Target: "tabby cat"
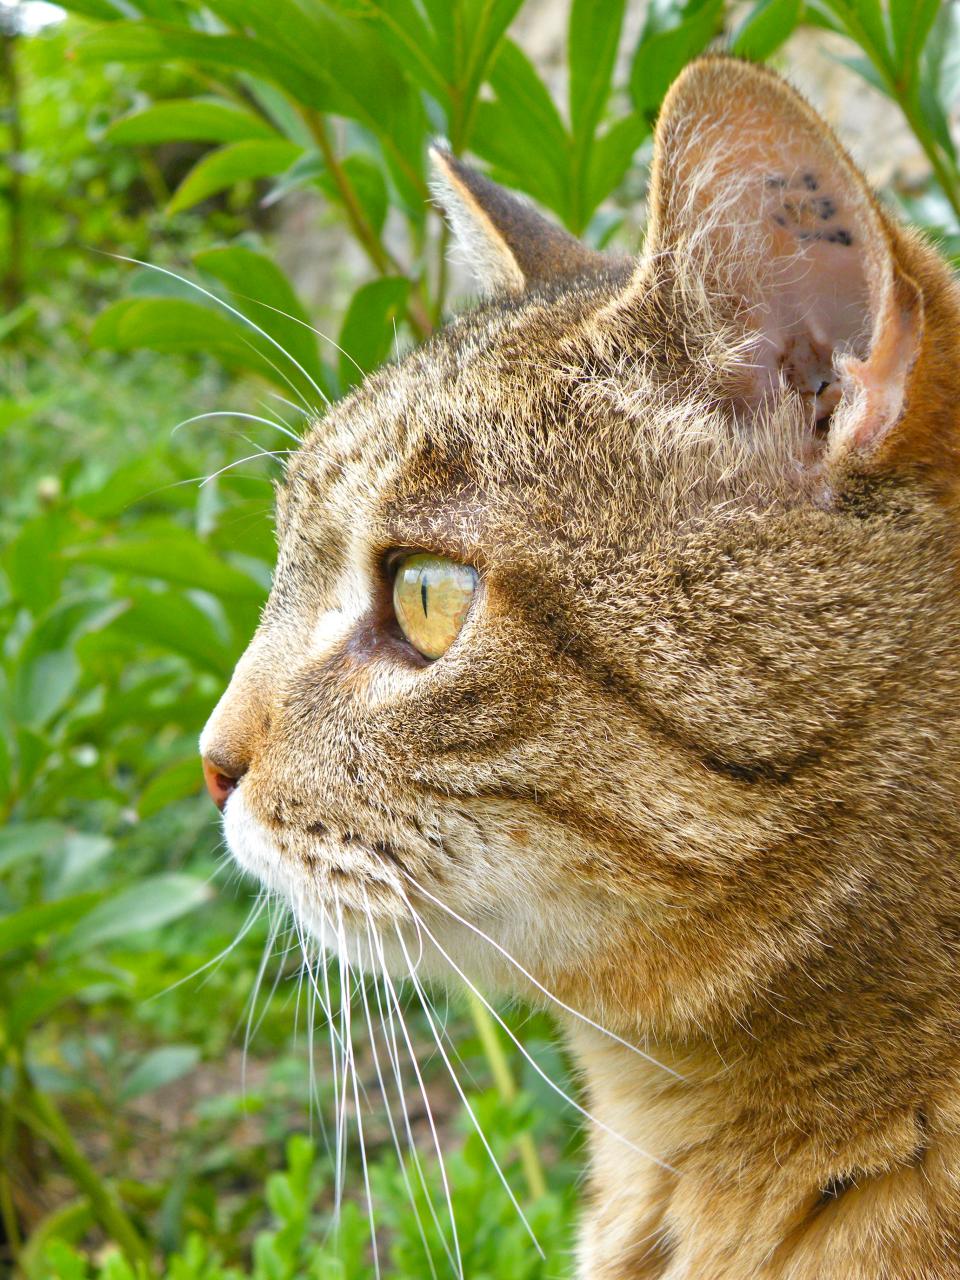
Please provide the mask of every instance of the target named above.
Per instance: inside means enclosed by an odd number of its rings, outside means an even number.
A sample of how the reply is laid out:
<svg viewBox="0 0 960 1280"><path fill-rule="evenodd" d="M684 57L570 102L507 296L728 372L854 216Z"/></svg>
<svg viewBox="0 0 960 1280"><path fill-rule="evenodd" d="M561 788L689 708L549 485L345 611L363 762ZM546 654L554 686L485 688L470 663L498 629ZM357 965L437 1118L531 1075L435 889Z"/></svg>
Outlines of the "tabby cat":
<svg viewBox="0 0 960 1280"><path fill-rule="evenodd" d="M960 1276L960 593L959 589L960 293L946 265L918 236L893 222L821 118L773 72L728 58L708 57L687 68L666 98L657 127L648 235L638 262L601 257L442 149L434 153L438 197L488 299L328 411L293 458L278 502L279 560L263 621L201 739L208 779L235 859L290 902L304 927L320 934L335 903L348 950L373 926L388 967L401 974L416 951L420 974L559 1003L595 1122L578 1263L583 1280L949 1280Z"/></svg>

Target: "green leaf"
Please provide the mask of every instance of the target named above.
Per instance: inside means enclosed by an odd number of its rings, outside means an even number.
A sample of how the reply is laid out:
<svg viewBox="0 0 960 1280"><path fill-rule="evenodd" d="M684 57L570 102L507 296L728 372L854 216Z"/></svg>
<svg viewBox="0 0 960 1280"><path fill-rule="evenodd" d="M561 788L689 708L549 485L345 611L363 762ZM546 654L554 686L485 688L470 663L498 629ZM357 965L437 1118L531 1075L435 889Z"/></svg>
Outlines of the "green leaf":
<svg viewBox="0 0 960 1280"><path fill-rule="evenodd" d="M77 13L87 17L99 20L110 21L116 20L122 16L121 10L110 0L63 0L61 7L70 12Z"/></svg>
<svg viewBox="0 0 960 1280"><path fill-rule="evenodd" d="M257 600L262 599L263 589L255 580L222 559L204 543L186 531L172 524L165 531L131 536L123 539L85 543L70 549L69 558L78 562L97 564L113 570L209 591L212 595Z"/></svg>
<svg viewBox="0 0 960 1280"><path fill-rule="evenodd" d="M547 88L522 50L510 40L505 40L500 47L490 75L490 84L496 95L495 102L481 102L476 107L470 141L471 148L494 166L496 178L528 193L566 219L569 202L569 168L571 141Z"/></svg>
<svg viewBox="0 0 960 1280"><path fill-rule="evenodd" d="M169 923L194 910L210 900L212 894L207 882L186 874L170 873L150 876L97 905L73 930L63 943L63 950L70 955L101 945L106 942L141 934Z"/></svg>
<svg viewBox="0 0 960 1280"><path fill-rule="evenodd" d="M297 102L276 84L241 72L238 78L244 90L249 93L260 109L262 115L266 117L280 134L308 149L315 144L308 124L304 119Z"/></svg>
<svg viewBox="0 0 960 1280"><path fill-rule="evenodd" d="M570 17L568 38L570 81L570 111L573 134L577 140L591 136L609 98L624 12L624 0L573 0Z"/></svg>
<svg viewBox="0 0 960 1280"><path fill-rule="evenodd" d="M471 113L477 95L485 79L507 29L521 7L522 0L465 0L460 6L459 16L462 26L458 47L460 52L460 65L457 71L456 80L458 85L461 110L451 121L451 127L457 126ZM452 139L455 146L466 141L455 134Z"/></svg>
<svg viewBox="0 0 960 1280"><path fill-rule="evenodd" d="M27 520L20 528L16 536L1 554L14 598L37 614L57 600L62 577L62 565L56 552L66 529L64 519L58 511Z"/></svg>
<svg viewBox="0 0 960 1280"><path fill-rule="evenodd" d="M130 508L155 498L157 494L179 478L169 460L158 452L152 451L131 458L105 474L98 472L94 481L92 476L84 487L73 490L74 507L85 515L95 519L110 519L126 514Z"/></svg>
<svg viewBox="0 0 960 1280"><path fill-rule="evenodd" d="M31 983L16 994L12 1000L7 1015L7 1029L10 1039L15 1043L19 1042L36 1023L89 987L102 986L109 975L97 970L81 968L71 965L53 969L53 975Z"/></svg>
<svg viewBox="0 0 960 1280"><path fill-rule="evenodd" d="M63 707L78 682L81 672L72 648L79 637L102 629L111 623L123 609L122 603L97 596L61 600L41 618L25 639L17 658L11 689L11 708L14 719L21 724L40 729Z"/></svg>
<svg viewBox="0 0 960 1280"><path fill-rule="evenodd" d="M649 11L644 29L635 51L630 73L630 91L636 109L650 116L655 114L667 89L681 69L704 49L723 24L724 0L685 0L685 2L653 5Z"/></svg>
<svg viewBox="0 0 960 1280"><path fill-rule="evenodd" d="M40 618L24 639L17 656L21 662L43 653L70 646L82 635L102 630L115 618L122 608L122 603L105 599L100 593L68 596L62 598Z"/></svg>
<svg viewBox="0 0 960 1280"><path fill-rule="evenodd" d="M62 850L68 831L61 823L50 821L38 821L26 823L13 823L0 830L0 871L4 871L22 861L37 857L43 857Z"/></svg>
<svg viewBox="0 0 960 1280"><path fill-rule="evenodd" d="M941 7L941 0L889 0L889 15L899 80L903 86L912 85L915 81L922 52Z"/></svg>
<svg viewBox="0 0 960 1280"><path fill-rule="evenodd" d="M345 158L342 165L369 222L378 236L383 230L388 209L388 192L384 175L379 165L365 155L357 154ZM319 183L333 201L340 201L339 192L331 175L324 172Z"/></svg>
<svg viewBox="0 0 960 1280"><path fill-rule="evenodd" d="M64 1240L54 1238L48 1242L41 1253L37 1272L31 1275L30 1280L34 1280L34 1275L40 1280L88 1280L89 1272L86 1258L72 1249Z"/></svg>
<svg viewBox="0 0 960 1280"><path fill-rule="evenodd" d="M395 332L394 324L403 316L411 285L408 278L392 277L369 282L355 293L346 314L340 334L339 342L345 354L341 355L340 374L343 384L348 387L359 381L365 373L374 368L386 358L392 348Z"/></svg>
<svg viewBox="0 0 960 1280"><path fill-rule="evenodd" d="M17 725L15 729L15 753L17 760L18 785L21 790L26 790L33 779L40 771L49 759L52 752L52 745L44 735L24 725Z"/></svg>
<svg viewBox="0 0 960 1280"><path fill-rule="evenodd" d="M270 207L284 198L291 192L312 185L318 185L326 170L326 163L321 152L315 149L306 149L288 170L282 174L272 186L262 203L263 207Z"/></svg>
<svg viewBox="0 0 960 1280"><path fill-rule="evenodd" d="M280 348L305 371L308 378L324 387L325 372L318 355L316 334L308 315L288 279L273 260L246 247L234 246L203 251L195 255L194 260L199 269L226 284L233 294L232 300L237 307L275 340Z"/></svg>
<svg viewBox="0 0 960 1280"><path fill-rule="evenodd" d="M243 36L211 34L179 26L170 26L136 20L128 22L116 22L92 29L79 40L76 47L77 59L82 63L120 62L168 62L180 59L249 73L280 85L306 105L324 113L336 106L336 97L328 80L307 73L283 52L259 40Z"/></svg>
<svg viewBox="0 0 960 1280"><path fill-rule="evenodd" d="M113 633L131 637L142 644L182 654L198 666L222 678L228 677L239 655L206 613L178 590L132 591L132 604L114 624Z"/></svg>
<svg viewBox="0 0 960 1280"><path fill-rule="evenodd" d="M12 757L7 734L0 724L0 801L6 801L11 792L12 784Z"/></svg>
<svg viewBox="0 0 960 1280"><path fill-rule="evenodd" d="M108 857L114 848L114 842L109 836L85 832L68 832L62 852L55 860L47 859L48 871L48 885L46 897L58 898L75 889L85 882L89 883L89 877L96 867Z"/></svg>
<svg viewBox="0 0 960 1280"><path fill-rule="evenodd" d="M516 43L508 39L502 43L490 73L490 84L498 99L515 114L515 129L536 138L540 144L561 154L565 152L569 141L566 129L547 86L540 77L531 61Z"/></svg>
<svg viewBox="0 0 960 1280"><path fill-rule="evenodd" d="M307 4L292 0L211 0L209 6L229 24L255 32L259 45L281 52L316 82L325 85L329 101L328 112L358 121L380 141L394 181L409 210L422 212L425 189L421 172L424 135L428 127L421 100L379 38L377 30L369 22L361 22L327 4Z"/></svg>
<svg viewBox="0 0 960 1280"><path fill-rule="evenodd" d="M200 1052L194 1045L166 1045L147 1052L124 1082L118 1094L119 1101L126 1102L171 1083L192 1071L200 1060Z"/></svg>
<svg viewBox="0 0 960 1280"><path fill-rule="evenodd" d="M106 131L106 138L117 144L149 145L173 141L200 141L224 143L257 139L276 139L276 130L260 117L218 100L193 98L189 99L170 99L129 114L113 122Z"/></svg>
<svg viewBox="0 0 960 1280"><path fill-rule="evenodd" d="M570 196L569 157L566 151L559 156L538 145L537 139L515 128L515 113L500 100L492 102L484 101L477 104L472 135L472 149L490 164L493 179L511 188L527 193L540 203L556 212L565 223L569 223Z"/></svg>
<svg viewBox="0 0 960 1280"><path fill-rule="evenodd" d="M184 178L168 203L167 213L171 215L192 207L210 196L243 180L264 178L285 172L303 152L301 147L285 139L252 139L229 144L203 156Z"/></svg>
<svg viewBox="0 0 960 1280"><path fill-rule="evenodd" d="M30 661L19 666L12 687L11 709L15 722L36 729L43 728L65 704L78 683L81 672L76 656L70 648L39 653Z"/></svg>
<svg viewBox="0 0 960 1280"><path fill-rule="evenodd" d="M952 108L960 92L960 9L955 5L944 5L941 10L925 46L925 71L921 80L921 93L925 88L939 101L941 115Z"/></svg>
<svg viewBox="0 0 960 1280"><path fill-rule="evenodd" d="M16 912L0 917L0 955L21 947L39 942L51 934L59 932L63 927L83 920L98 901L101 895L94 893L84 893L55 901L32 905Z"/></svg>
<svg viewBox="0 0 960 1280"><path fill-rule="evenodd" d="M887 24L880 0L807 0L810 13L827 15L830 25L835 25L849 36L864 52L874 67L879 80L884 83L883 91L888 94L896 76L888 40Z"/></svg>
<svg viewBox="0 0 960 1280"><path fill-rule="evenodd" d="M802 0L758 0L740 25L732 40L731 51L739 56L759 61L766 59L790 36L801 19L803 8Z"/></svg>
<svg viewBox="0 0 960 1280"><path fill-rule="evenodd" d="M198 794L203 787L203 777L199 757L192 757L176 763L152 779L140 795L137 805L137 810L141 819L149 817L174 802L189 796Z"/></svg>
<svg viewBox="0 0 960 1280"><path fill-rule="evenodd" d="M869 58L860 56L844 56L832 55L833 59L857 74L878 91L886 96L890 96L890 85L885 79L883 74Z"/></svg>
<svg viewBox="0 0 960 1280"><path fill-rule="evenodd" d="M621 183L631 166L637 150L650 135L650 127L645 117L639 113L634 113L614 123L602 136L596 139L591 153L588 190L589 195L588 204L590 213Z"/></svg>
<svg viewBox="0 0 960 1280"><path fill-rule="evenodd" d="M232 368L253 372L290 392L287 378L296 379L296 370L277 368L281 356L270 344L240 323L215 310L212 306L174 298L129 298L113 304L98 316L91 330L92 346L127 351L146 347L160 351L210 355Z"/></svg>
<svg viewBox="0 0 960 1280"><path fill-rule="evenodd" d="M369 11L376 16L383 45L403 68L415 84L424 89L445 106L449 105L448 69L445 64L446 49L441 50L435 31L425 20L415 0L368 0Z"/></svg>

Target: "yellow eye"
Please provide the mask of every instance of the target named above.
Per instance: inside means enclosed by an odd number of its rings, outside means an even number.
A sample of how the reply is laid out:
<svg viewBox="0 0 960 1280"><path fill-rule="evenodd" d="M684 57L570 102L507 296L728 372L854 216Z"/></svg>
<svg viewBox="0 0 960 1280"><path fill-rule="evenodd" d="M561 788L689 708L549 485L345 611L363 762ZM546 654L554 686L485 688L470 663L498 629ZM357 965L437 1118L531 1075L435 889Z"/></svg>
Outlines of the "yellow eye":
<svg viewBox="0 0 960 1280"><path fill-rule="evenodd" d="M474 568L437 556L428 554L412 554L399 561L394 580L393 600L396 617L404 636L412 646L429 659L439 658L448 650L462 628L474 596L478 575Z"/></svg>

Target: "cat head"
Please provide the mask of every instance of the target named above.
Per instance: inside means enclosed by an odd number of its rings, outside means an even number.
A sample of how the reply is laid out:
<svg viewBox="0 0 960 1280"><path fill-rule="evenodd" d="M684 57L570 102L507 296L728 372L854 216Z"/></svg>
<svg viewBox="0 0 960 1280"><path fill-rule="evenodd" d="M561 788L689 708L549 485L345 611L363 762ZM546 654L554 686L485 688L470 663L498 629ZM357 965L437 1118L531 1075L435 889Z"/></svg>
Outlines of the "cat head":
<svg viewBox="0 0 960 1280"><path fill-rule="evenodd" d="M957 299L948 273L933 253L891 221L819 116L773 73L729 59L707 58L691 66L669 92L656 133L649 233L636 263L598 256L445 151L434 153L437 195L488 298L329 410L292 460L278 503L279 558L263 620L203 735L202 748L236 860L290 902L306 928L322 935L330 921L361 949L372 924L393 957L429 938L467 969L507 982L506 951L556 994L609 1023L708 1017L811 936L868 870L879 819L870 806L922 737L928 748L937 668L957 619L953 600Z"/></svg>

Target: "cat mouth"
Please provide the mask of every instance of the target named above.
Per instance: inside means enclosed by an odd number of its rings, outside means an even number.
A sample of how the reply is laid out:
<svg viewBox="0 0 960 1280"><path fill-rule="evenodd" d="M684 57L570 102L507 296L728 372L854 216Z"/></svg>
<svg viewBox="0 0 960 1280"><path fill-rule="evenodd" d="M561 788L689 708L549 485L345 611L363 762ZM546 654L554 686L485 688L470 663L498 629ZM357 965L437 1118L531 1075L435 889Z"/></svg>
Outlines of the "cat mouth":
<svg viewBox="0 0 960 1280"><path fill-rule="evenodd" d="M330 912L367 921L384 916L394 919L407 912L402 863L394 846L384 839L364 840L352 831L340 832L319 823L302 833L286 829L278 836L254 815L239 788L230 798L223 811L223 829L228 847L236 863L260 882L266 890L284 898L300 920L315 936L325 929Z"/></svg>

